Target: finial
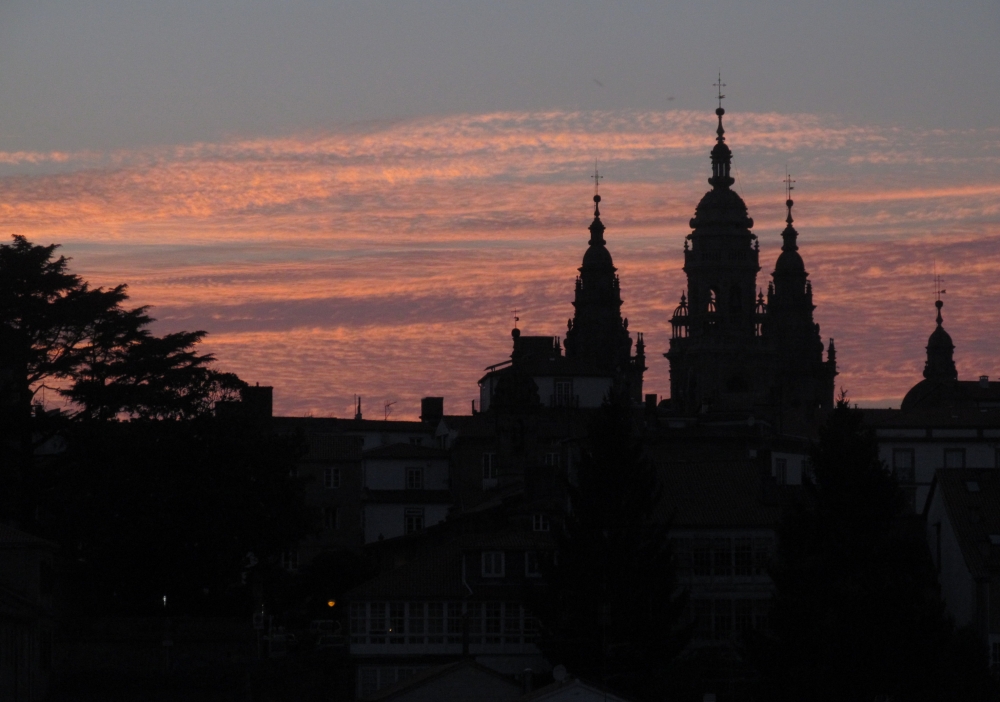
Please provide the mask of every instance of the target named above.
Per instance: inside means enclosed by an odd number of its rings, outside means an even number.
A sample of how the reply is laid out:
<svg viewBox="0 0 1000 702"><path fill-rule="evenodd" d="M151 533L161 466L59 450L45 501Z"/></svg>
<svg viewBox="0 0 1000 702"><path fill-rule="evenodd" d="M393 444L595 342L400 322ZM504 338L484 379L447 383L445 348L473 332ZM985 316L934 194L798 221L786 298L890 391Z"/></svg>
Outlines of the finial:
<svg viewBox="0 0 1000 702"><path fill-rule="evenodd" d="M791 225L793 221L791 211L794 203L791 197L791 191L795 189L792 184L796 182L791 179L786 167L786 176L784 180L786 196L786 203L787 212L786 223Z"/></svg>
<svg viewBox="0 0 1000 702"><path fill-rule="evenodd" d="M936 321L938 326L941 326L943 321L941 311L943 304L941 297L947 291L942 287L943 281L941 276L936 273L936 262L935 265L935 293L936 297L935 306L937 309L937 316Z"/></svg>
<svg viewBox="0 0 1000 702"><path fill-rule="evenodd" d="M599 217L600 214L599 209L599 204L601 200L599 193L599 180L604 177L599 175L596 162L595 160L595 168L594 175L592 177L595 182L595 193L593 197L593 200L595 204L595 217Z"/></svg>
<svg viewBox="0 0 1000 702"><path fill-rule="evenodd" d="M717 130L717 142L720 143L724 142L724 130L722 124L722 117L725 113L725 111L722 107L722 100L726 97L721 91L726 84L722 83L721 78L721 73L720 71L717 84L712 84L718 88L718 97L719 105L716 111L719 122Z"/></svg>
<svg viewBox="0 0 1000 702"><path fill-rule="evenodd" d="M722 108L722 100L726 97L721 91L723 87L726 87L726 84L722 83L721 78L721 70L718 75L718 82L712 85L718 88L718 98L719 104L718 109L721 110Z"/></svg>
<svg viewBox="0 0 1000 702"><path fill-rule="evenodd" d="M519 321L519 317L517 314L517 310L515 307L513 311L514 324L514 328L517 329L517 324Z"/></svg>

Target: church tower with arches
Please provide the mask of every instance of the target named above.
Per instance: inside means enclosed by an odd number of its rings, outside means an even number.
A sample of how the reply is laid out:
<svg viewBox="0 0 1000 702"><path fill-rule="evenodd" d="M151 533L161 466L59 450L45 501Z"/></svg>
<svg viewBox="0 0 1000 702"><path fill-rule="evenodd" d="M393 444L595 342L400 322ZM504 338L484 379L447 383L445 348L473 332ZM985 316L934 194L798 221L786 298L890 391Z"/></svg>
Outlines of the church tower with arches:
<svg viewBox="0 0 1000 702"><path fill-rule="evenodd" d="M757 287L760 248L746 204L732 186L732 152L726 143L720 95L716 144L711 152L712 174L708 182L712 187L697 205L684 246L684 269L688 284L671 319L672 336L666 357L670 364L671 409L683 413L723 412L778 417L787 413L811 419L816 409L832 406L836 361L832 339L829 360L823 361L823 345L813 318L812 289L796 242L798 234L792 226L789 178L787 227L782 235L784 243L766 297Z"/></svg>

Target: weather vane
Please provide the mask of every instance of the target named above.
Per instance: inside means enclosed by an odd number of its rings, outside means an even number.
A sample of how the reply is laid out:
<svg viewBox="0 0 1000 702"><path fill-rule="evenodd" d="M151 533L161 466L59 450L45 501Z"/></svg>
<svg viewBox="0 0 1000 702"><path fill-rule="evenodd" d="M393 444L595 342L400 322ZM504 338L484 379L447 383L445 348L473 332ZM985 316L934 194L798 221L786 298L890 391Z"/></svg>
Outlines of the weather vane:
<svg viewBox="0 0 1000 702"><path fill-rule="evenodd" d="M792 184L797 181L792 180L786 169L786 176L784 180L786 196L786 200L791 200L791 191L795 188Z"/></svg>
<svg viewBox="0 0 1000 702"><path fill-rule="evenodd" d="M596 160L595 163L595 171L593 176L591 176L595 182L595 195L599 194L599 180L603 178L603 176L600 176L598 170Z"/></svg>
<svg viewBox="0 0 1000 702"><path fill-rule="evenodd" d="M727 86L721 80L721 70L718 75L718 82L712 85L718 88L719 109L722 105L722 101L726 96L721 92L723 87Z"/></svg>
<svg viewBox="0 0 1000 702"><path fill-rule="evenodd" d="M515 329L517 328L517 324L519 320L519 316L517 314L517 308L514 308L513 313L514 321L514 325Z"/></svg>

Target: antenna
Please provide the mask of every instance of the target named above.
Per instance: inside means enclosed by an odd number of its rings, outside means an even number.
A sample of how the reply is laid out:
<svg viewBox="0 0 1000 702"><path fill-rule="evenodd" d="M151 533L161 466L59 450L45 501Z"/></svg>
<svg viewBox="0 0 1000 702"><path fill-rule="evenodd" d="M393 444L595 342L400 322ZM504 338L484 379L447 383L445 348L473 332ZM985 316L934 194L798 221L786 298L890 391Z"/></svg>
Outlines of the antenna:
<svg viewBox="0 0 1000 702"><path fill-rule="evenodd" d="M385 401L384 406L384 420L387 421L392 412L392 406L398 402L396 401Z"/></svg>
<svg viewBox="0 0 1000 702"><path fill-rule="evenodd" d="M726 84L722 82L721 77L721 70L718 75L718 82L712 85L718 88L718 94L719 108L723 107L722 106L722 101L726 96L721 92L723 87L726 87Z"/></svg>

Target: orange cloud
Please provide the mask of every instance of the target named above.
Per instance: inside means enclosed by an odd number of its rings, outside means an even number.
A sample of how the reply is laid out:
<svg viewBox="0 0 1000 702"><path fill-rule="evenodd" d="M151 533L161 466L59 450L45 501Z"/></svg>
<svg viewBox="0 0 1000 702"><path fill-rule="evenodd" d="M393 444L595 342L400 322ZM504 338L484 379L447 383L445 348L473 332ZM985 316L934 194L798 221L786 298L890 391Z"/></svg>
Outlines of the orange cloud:
<svg viewBox="0 0 1000 702"><path fill-rule="evenodd" d="M129 282L135 304L152 304L163 328L205 328L220 363L246 377L275 385L279 412L343 415L353 394L400 400L398 415L416 416L420 394L445 394L451 411L465 411L483 367L508 355L510 310L516 306L530 332L560 335L570 314L574 275L586 245L594 159L604 172L602 212L621 279L631 329L645 332L651 358L647 389L666 395L669 369L658 353L667 347L670 314L684 285L680 254L688 220L705 189L716 118L710 113L620 111L457 115L282 138L194 144L125 153L0 153L0 219L4 230L42 242L61 242L77 270L97 284ZM727 114L725 135L734 152L737 184L752 212L766 261L759 282L763 288L776 255L784 216L781 180L787 163L797 182L795 215L803 254L813 277L823 334L836 337L843 371L840 380L856 399L899 398L920 375L924 341L933 327L929 277L935 261L948 280L946 324L957 342L959 367L966 377L989 372L996 352L984 331L997 303L1000 227L1000 130L945 132L846 124L819 115Z"/></svg>

